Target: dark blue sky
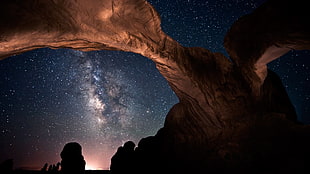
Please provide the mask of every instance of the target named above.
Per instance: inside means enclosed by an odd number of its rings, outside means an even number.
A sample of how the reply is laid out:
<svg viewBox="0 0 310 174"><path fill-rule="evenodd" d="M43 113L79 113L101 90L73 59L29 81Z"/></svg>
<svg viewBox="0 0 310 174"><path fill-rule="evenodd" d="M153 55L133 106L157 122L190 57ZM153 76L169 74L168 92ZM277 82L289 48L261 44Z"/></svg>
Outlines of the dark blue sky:
<svg viewBox="0 0 310 174"><path fill-rule="evenodd" d="M101 168L105 169L109 168L110 159L118 147L128 140L132 140L137 144L141 138L155 134L163 125L165 116L169 110L178 100L163 77L159 74L153 62L142 56L131 53L111 51L103 51L83 52L65 49L54 50L45 48L29 52L0 61L0 161L10 158L14 159L15 167L41 168L45 162L55 163L61 160L59 154L65 143L75 140L81 144L88 168ZM162 27L165 32L184 46L195 46L203 47L215 52L221 52L228 56L223 46L223 39L231 24L239 17L248 13L260 5L262 1L246 0L231 1L227 0L200 1L196 0L178 0L174 1L162 0L150 0L162 17ZM279 74L297 111L300 120L310 124L309 111L310 86L309 79L310 72L309 51L293 51L283 57L271 63L269 67Z"/></svg>

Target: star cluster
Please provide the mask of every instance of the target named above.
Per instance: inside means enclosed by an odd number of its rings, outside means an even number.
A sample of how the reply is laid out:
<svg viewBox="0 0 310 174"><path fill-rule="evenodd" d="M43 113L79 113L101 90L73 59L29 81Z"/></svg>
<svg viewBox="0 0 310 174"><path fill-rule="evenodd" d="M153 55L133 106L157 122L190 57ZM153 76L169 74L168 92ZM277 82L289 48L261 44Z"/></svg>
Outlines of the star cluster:
<svg viewBox="0 0 310 174"><path fill-rule="evenodd" d="M43 48L8 58L0 62L0 161L13 157L15 167L31 167L37 169L43 166L46 161L51 164L60 161L59 155L65 143L72 141L80 142L87 165L95 168L108 169L111 157L120 145L129 139L137 144L140 139L147 136L156 134L157 130L163 126L165 117L169 110L178 100L166 81L159 73L152 62L143 56L131 53L112 51L101 51L83 52L74 50L62 49L55 50ZM228 56L223 46L223 39L231 24L241 16L251 12L261 4L264 0L240 0L236 1L224 0L201 1L197 0L176 1L160 0L150 0L151 4L158 10L162 20L162 27L165 32L184 46L197 46L206 48L214 52L221 52ZM309 114L309 101L310 95L309 74L309 51L292 51L282 58L270 63L269 67L279 74L297 111L300 120L306 123L310 123Z"/></svg>

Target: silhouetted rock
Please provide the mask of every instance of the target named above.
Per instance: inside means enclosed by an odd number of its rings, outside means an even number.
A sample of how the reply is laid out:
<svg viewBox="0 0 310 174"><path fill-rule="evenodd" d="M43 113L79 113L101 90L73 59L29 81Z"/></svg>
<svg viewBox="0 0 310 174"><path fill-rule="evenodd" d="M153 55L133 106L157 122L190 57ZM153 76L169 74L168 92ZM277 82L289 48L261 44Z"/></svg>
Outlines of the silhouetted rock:
<svg viewBox="0 0 310 174"><path fill-rule="evenodd" d="M173 173L301 173L309 171L310 143L310 127L297 123L295 111L278 77L272 72L268 70L266 64L293 49L310 49L310 22L307 1L299 0L294 1L286 0L269 0L251 14L241 17L231 28L225 38L224 45L232 61L228 60L222 53L215 53L203 48L192 48L184 47L163 32L160 26L160 16L150 4L143 0L95 0L91 1L77 0L69 0L39 1L2 1L0 7L0 57L4 58L16 54L42 47L59 48L70 48L84 51L99 50L118 50L134 52L147 57L154 61L158 70L165 78L179 99L179 103L173 106L167 116L163 128L154 136L142 139L135 151L136 168L139 173L155 173L159 171L168 171Z"/></svg>
<svg viewBox="0 0 310 174"><path fill-rule="evenodd" d="M79 143L74 142L70 142L65 145L60 155L62 159L61 164L61 169L62 173L66 173L69 174L74 173L79 174L83 174L85 170L85 167L86 163L83 156L82 155L82 148Z"/></svg>
<svg viewBox="0 0 310 174"><path fill-rule="evenodd" d="M135 144L131 141L128 141L124 144L125 145L118 148L116 153L115 154L111 159L111 162L110 169L113 174L130 173L130 171L134 172L136 162L135 158L134 153Z"/></svg>
<svg viewBox="0 0 310 174"><path fill-rule="evenodd" d="M45 163L43 167L41 169L42 172L44 172L48 170L48 163Z"/></svg>
<svg viewBox="0 0 310 174"><path fill-rule="evenodd" d="M9 173L13 172L13 159L9 159L7 160L6 160L1 163L0 164L0 173L6 174Z"/></svg>

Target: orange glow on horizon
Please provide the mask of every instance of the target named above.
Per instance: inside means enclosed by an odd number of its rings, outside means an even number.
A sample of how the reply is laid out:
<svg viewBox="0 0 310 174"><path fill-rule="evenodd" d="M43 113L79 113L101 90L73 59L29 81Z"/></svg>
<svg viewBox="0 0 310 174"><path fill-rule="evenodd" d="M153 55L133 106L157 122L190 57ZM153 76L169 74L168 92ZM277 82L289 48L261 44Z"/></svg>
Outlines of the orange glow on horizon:
<svg viewBox="0 0 310 174"><path fill-rule="evenodd" d="M89 160L85 159L86 163L85 170L109 170L109 165L105 165L108 164L103 161L98 162L97 160Z"/></svg>
<svg viewBox="0 0 310 174"><path fill-rule="evenodd" d="M101 150L103 151L98 151L94 148L91 146L84 145L83 151L82 153L84 157L85 163L86 161L85 170L110 170L111 156L112 156L114 152L106 151L106 149Z"/></svg>
<svg viewBox="0 0 310 174"><path fill-rule="evenodd" d="M85 169L86 170L108 170L110 169L105 169L101 167L99 167L95 165L90 164L86 164Z"/></svg>

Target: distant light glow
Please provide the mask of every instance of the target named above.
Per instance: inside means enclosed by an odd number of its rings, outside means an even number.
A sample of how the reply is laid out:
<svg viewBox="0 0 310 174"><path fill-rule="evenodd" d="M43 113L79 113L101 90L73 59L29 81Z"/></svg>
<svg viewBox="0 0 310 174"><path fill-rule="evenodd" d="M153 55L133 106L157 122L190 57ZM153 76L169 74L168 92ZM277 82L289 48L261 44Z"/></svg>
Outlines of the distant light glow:
<svg viewBox="0 0 310 174"><path fill-rule="evenodd" d="M86 170L97 170L97 167L90 165L92 164L87 164L85 167Z"/></svg>
<svg viewBox="0 0 310 174"><path fill-rule="evenodd" d="M105 169L101 167L97 164L95 163L97 162L90 162L86 161L85 171L86 170L107 170L110 168L105 168Z"/></svg>

